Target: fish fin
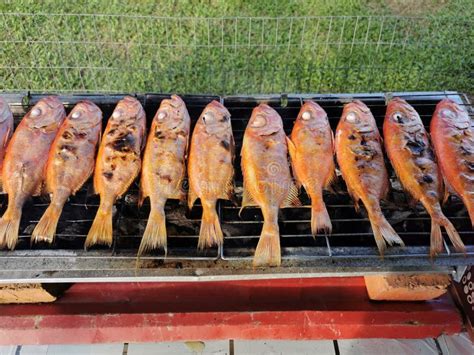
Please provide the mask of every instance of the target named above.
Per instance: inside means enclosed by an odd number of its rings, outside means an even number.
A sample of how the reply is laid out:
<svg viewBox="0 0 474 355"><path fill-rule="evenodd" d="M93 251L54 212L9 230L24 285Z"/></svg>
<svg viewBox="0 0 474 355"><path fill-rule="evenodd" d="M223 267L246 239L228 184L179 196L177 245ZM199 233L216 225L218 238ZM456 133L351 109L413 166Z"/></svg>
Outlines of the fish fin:
<svg viewBox="0 0 474 355"><path fill-rule="evenodd" d="M164 206L156 206L150 208L150 214L147 223L140 245L138 252L138 257L152 250L159 249L163 249L166 256L167 252L167 241L166 220L164 210Z"/></svg>
<svg viewBox="0 0 474 355"><path fill-rule="evenodd" d="M219 197L221 199L228 200L232 200L234 192L234 183L232 177L227 183L223 192Z"/></svg>
<svg viewBox="0 0 474 355"><path fill-rule="evenodd" d="M31 196L40 196L42 195L44 190L45 190L45 187L43 182L41 182L35 189Z"/></svg>
<svg viewBox="0 0 474 355"><path fill-rule="evenodd" d="M289 137L287 135L286 138L290 158L290 162L291 168L295 182L297 188L300 190L302 186L302 184L296 172L295 166L296 156L296 147Z"/></svg>
<svg viewBox="0 0 474 355"><path fill-rule="evenodd" d="M215 204L211 206L207 206L203 202L203 212L202 217L199 237L198 244L198 249L201 250L211 247L216 246L220 247L223 243L223 233L221 229L220 222L215 208Z"/></svg>
<svg viewBox="0 0 474 355"><path fill-rule="evenodd" d="M291 183L291 184L288 190L288 194L286 198L280 206L282 208L293 207L297 207L302 205L298 197L298 193L299 191L295 184Z"/></svg>
<svg viewBox="0 0 474 355"><path fill-rule="evenodd" d="M8 207L4 214L0 220L0 249L7 248L11 250L15 249L18 239L19 230L21 217L21 210L15 209L10 209Z"/></svg>
<svg viewBox="0 0 474 355"><path fill-rule="evenodd" d="M332 225L326 206L321 197L318 198L322 199L319 201L314 201L312 198L311 215L311 229L313 237L319 233L317 232L322 232L326 235L330 235L332 231Z"/></svg>
<svg viewBox="0 0 474 355"><path fill-rule="evenodd" d="M276 266L281 266L281 252L279 231L278 226L273 223L268 222L264 222L261 235L255 251L253 262L253 267Z"/></svg>
<svg viewBox="0 0 474 355"><path fill-rule="evenodd" d="M357 213L359 213L360 209L359 200L360 200L357 194L346 184L348 193L352 199L354 204L354 207Z"/></svg>
<svg viewBox="0 0 474 355"><path fill-rule="evenodd" d="M439 215L434 218L432 218L431 241L430 255L433 256L437 255L442 249L442 235L440 230L438 233L439 226L443 226L448 236L451 241L456 252L462 253L466 253L466 249L464 244L459 234L452 223L443 215ZM436 229L435 235L433 236L434 229Z"/></svg>
<svg viewBox="0 0 474 355"><path fill-rule="evenodd" d="M190 211L192 209L194 204L198 197L197 195L191 186L191 184L188 191L188 207Z"/></svg>
<svg viewBox="0 0 474 355"><path fill-rule="evenodd" d="M404 242L386 219L380 212L372 216L369 212L369 218L372 229L374 236L380 255L383 256L385 252L387 242L391 247L394 243L404 247Z"/></svg>
<svg viewBox="0 0 474 355"><path fill-rule="evenodd" d="M31 240L31 244L42 242L46 242L50 244L54 241L54 238L59 220L62 210L62 206L59 206L56 204L51 203L48 207L38 223L32 233Z"/></svg>
<svg viewBox="0 0 474 355"><path fill-rule="evenodd" d="M99 207L92 225L88 233L85 243L85 249L97 244L100 245L106 245L110 247L113 241L112 212L112 205L105 206L101 204Z"/></svg>
<svg viewBox="0 0 474 355"><path fill-rule="evenodd" d="M327 178L325 182L324 183L324 188L328 190L332 190L331 187L331 185L335 182L337 177L335 168L334 168Z"/></svg>
<svg viewBox="0 0 474 355"><path fill-rule="evenodd" d="M246 186L245 179L243 185L243 190L241 207L238 214L240 218L241 213L245 207L252 206L258 206L258 205L254 199Z"/></svg>

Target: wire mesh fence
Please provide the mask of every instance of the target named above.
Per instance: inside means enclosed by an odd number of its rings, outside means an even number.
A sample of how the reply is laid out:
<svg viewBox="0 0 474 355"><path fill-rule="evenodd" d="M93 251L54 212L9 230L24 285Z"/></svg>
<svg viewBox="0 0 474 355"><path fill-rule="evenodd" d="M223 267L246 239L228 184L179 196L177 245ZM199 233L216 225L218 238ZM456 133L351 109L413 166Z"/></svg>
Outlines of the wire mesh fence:
<svg viewBox="0 0 474 355"><path fill-rule="evenodd" d="M295 92L365 92L431 90L445 90L474 91L473 21L468 18L450 17L401 17L345 16L323 17L223 17L219 18L138 16L134 15L0 13L0 90L7 91L29 90L39 92L160 92L241 94Z"/></svg>

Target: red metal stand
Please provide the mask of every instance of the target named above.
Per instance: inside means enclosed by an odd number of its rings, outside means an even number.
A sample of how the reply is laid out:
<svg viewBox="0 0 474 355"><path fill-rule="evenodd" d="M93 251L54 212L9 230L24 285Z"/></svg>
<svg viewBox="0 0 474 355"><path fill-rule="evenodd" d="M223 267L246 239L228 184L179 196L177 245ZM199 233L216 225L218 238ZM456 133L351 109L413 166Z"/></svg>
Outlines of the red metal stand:
<svg viewBox="0 0 474 355"><path fill-rule="evenodd" d="M59 300L53 304L13 305L0 306L0 344L40 344L73 343L131 342L189 340L240 339L314 339L367 338L415 338L436 337L443 333L455 333L461 330L462 320L449 295L431 302L372 302L368 299L363 278L329 278L189 283L124 283L76 284Z"/></svg>

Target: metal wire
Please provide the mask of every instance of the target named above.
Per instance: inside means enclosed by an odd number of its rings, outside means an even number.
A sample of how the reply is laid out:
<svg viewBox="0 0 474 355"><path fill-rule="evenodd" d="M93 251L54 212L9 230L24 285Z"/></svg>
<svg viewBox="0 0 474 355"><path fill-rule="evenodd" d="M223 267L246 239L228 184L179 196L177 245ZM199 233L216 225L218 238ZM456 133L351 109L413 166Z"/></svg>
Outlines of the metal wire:
<svg viewBox="0 0 474 355"><path fill-rule="evenodd" d="M1 13L0 26L2 54L0 60L0 91L69 92L172 92L234 94L289 92L364 92L430 90L448 90L471 91L474 85L472 46L474 41L473 23L471 19L448 17L439 19L422 17L378 16L264 17L167 17L133 15L91 14Z"/></svg>

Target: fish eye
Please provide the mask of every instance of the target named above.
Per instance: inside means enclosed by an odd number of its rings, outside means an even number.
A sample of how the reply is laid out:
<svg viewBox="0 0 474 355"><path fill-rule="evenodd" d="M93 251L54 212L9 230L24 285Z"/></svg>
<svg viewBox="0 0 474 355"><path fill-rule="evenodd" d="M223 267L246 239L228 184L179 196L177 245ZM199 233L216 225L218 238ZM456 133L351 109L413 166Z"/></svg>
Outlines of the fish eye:
<svg viewBox="0 0 474 355"><path fill-rule="evenodd" d="M265 126L267 122L266 118L262 115L257 115L253 121L251 125L251 126L255 128L259 128Z"/></svg>
<svg viewBox="0 0 474 355"><path fill-rule="evenodd" d="M205 113L204 112L203 119L204 123L213 123L211 122L215 121L215 116L213 112L209 111Z"/></svg>
<svg viewBox="0 0 474 355"><path fill-rule="evenodd" d="M456 117L456 115L452 110L448 109L442 109L440 113L442 117L451 119L455 119Z"/></svg>
<svg viewBox="0 0 474 355"><path fill-rule="evenodd" d="M312 117L310 112L308 111L304 111L306 112L303 112L302 116L301 116L303 120L310 120Z"/></svg>
<svg viewBox="0 0 474 355"><path fill-rule="evenodd" d="M33 110L32 110L30 115L32 116L30 117L36 117L40 116L42 112L41 109L36 107L37 108L33 108Z"/></svg>
<svg viewBox="0 0 474 355"><path fill-rule="evenodd" d="M112 115L113 118L117 119L122 116L122 110L118 109L119 110L115 110Z"/></svg>
<svg viewBox="0 0 474 355"><path fill-rule="evenodd" d="M398 123L403 123L403 115L399 112L395 112L392 116L393 120L397 122Z"/></svg>
<svg viewBox="0 0 474 355"><path fill-rule="evenodd" d="M162 111L160 112L159 112L157 117L160 121L166 118L167 114L166 112Z"/></svg>
<svg viewBox="0 0 474 355"><path fill-rule="evenodd" d="M76 111L74 112L73 113L71 117L74 119L78 119L81 115L81 112L80 111Z"/></svg>
<svg viewBox="0 0 474 355"><path fill-rule="evenodd" d="M350 112L346 115L346 120L351 123L353 123L357 121L358 117L356 113L352 111Z"/></svg>

